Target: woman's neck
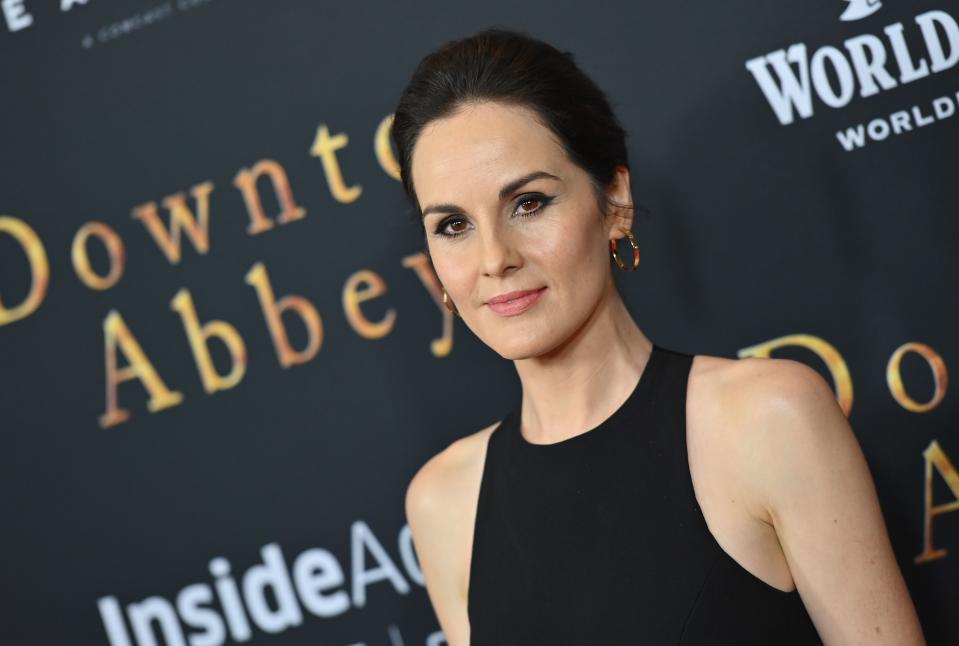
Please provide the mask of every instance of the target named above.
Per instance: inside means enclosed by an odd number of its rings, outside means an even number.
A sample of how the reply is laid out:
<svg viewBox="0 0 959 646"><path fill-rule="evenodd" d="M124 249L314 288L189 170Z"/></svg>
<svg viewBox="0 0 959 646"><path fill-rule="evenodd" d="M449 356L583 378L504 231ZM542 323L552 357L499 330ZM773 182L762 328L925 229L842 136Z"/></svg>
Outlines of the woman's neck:
<svg viewBox="0 0 959 646"><path fill-rule="evenodd" d="M583 325L564 343L546 355L514 361L522 385L523 397L521 422L524 436L533 443L547 444L562 441L593 428L610 416L629 396L645 366L653 345L636 324L615 288L611 286L606 296Z"/></svg>

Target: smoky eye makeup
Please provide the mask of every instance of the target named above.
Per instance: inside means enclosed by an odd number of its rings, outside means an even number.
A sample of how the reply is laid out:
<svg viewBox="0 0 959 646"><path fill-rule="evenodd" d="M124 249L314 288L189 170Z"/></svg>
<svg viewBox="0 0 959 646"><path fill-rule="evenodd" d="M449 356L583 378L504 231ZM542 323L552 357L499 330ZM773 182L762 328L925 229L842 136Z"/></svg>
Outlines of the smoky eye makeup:
<svg viewBox="0 0 959 646"><path fill-rule="evenodd" d="M516 198L513 202L515 207L513 213L516 217L532 217L538 214L551 203L554 197L540 193L526 193ZM466 231L450 233L446 232L446 228L451 224L466 223L468 222L467 218L460 214L455 214L440 219L434 228L433 233L438 236L450 239L458 237ZM536 208L523 211L519 210L521 206L529 202L538 202L539 204Z"/></svg>
<svg viewBox="0 0 959 646"><path fill-rule="evenodd" d="M516 202L517 208L527 202L539 202L540 204L537 208L516 214L522 217L529 217L538 213L544 208L551 203L554 197L539 193L532 193L521 196Z"/></svg>
<svg viewBox="0 0 959 646"><path fill-rule="evenodd" d="M463 216L455 215L444 218L443 217L434 230L434 234L438 235L442 237L453 238L461 235L461 232L453 233L446 233L445 230L448 225L461 222L467 222Z"/></svg>

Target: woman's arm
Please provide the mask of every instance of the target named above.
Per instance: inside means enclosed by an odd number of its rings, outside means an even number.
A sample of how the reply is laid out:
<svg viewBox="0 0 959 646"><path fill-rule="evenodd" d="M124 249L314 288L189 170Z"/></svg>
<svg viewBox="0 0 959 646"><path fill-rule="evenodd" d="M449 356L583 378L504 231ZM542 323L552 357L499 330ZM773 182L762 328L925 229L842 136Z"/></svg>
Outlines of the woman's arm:
<svg viewBox="0 0 959 646"><path fill-rule="evenodd" d="M449 646L468 646L471 637L467 609L468 575L475 517L489 435L498 426L498 422L472 434L456 440L422 466L408 485L405 497L405 510L430 601Z"/></svg>
<svg viewBox="0 0 959 646"><path fill-rule="evenodd" d="M869 468L856 438L830 387L818 372L803 363L787 359L745 359L752 364L737 406L753 451L745 469L750 488L771 519L801 598L826 645L854 644L909 646L926 644L915 610L893 552Z"/></svg>

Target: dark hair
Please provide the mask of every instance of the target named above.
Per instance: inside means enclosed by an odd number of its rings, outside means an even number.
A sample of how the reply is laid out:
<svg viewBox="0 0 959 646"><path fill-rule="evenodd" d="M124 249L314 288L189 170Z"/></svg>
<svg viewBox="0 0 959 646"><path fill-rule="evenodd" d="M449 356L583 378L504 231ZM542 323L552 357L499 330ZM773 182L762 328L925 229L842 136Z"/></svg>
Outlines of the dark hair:
<svg viewBox="0 0 959 646"><path fill-rule="evenodd" d="M397 150L402 185L414 208L412 217L420 221L420 208L411 177L411 162L414 146L424 127L432 121L450 115L462 105L489 100L525 107L533 111L538 121L555 135L571 160L588 174L601 211L605 213L606 189L613 178L615 166L622 164L629 168L625 132L615 115L604 92L578 67L571 52L562 51L521 31L492 27L465 38L448 42L423 58L417 66L395 109L390 134Z"/></svg>

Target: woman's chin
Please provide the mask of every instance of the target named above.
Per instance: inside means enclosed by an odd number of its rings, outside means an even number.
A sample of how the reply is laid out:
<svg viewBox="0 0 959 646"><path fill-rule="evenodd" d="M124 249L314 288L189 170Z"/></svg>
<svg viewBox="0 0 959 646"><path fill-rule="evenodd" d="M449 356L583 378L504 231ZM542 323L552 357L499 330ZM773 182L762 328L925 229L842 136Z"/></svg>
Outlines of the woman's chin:
<svg viewBox="0 0 959 646"><path fill-rule="evenodd" d="M550 340L546 334L514 336L508 339L497 339L487 344L502 357L509 360L521 360L539 356L548 350L550 346Z"/></svg>

